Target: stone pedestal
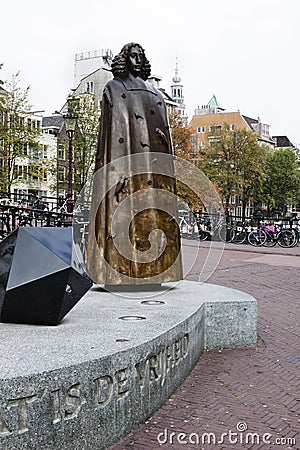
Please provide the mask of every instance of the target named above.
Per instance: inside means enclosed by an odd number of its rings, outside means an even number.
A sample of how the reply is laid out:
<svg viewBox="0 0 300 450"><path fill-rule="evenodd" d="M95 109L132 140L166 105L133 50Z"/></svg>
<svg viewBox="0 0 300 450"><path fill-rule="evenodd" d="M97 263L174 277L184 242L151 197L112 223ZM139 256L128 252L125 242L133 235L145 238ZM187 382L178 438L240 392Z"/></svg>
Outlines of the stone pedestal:
<svg viewBox="0 0 300 450"><path fill-rule="evenodd" d="M205 348L246 347L256 345L256 328L257 314L255 298L242 292L213 285L184 281L169 289L165 285L162 291L145 292L129 297L127 293L109 293L98 287L92 288L57 327L6 324L0 323L2 350L0 357L1 398L0 419L0 448L7 450L22 450L27 447L33 450L98 450L107 448L134 430L167 401L194 367Z"/></svg>

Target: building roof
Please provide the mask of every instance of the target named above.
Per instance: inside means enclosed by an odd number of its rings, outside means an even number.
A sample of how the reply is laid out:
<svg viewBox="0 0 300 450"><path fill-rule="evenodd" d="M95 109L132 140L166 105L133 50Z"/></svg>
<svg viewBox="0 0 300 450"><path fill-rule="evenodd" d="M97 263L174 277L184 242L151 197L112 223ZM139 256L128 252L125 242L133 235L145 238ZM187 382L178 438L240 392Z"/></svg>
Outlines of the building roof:
<svg viewBox="0 0 300 450"><path fill-rule="evenodd" d="M87 79L92 76L98 72L103 71L103 70L108 72L112 72L111 69L111 68L103 66L96 69L90 73L84 76L80 81L78 85L74 90L76 91L83 81Z"/></svg>
<svg viewBox="0 0 300 450"><path fill-rule="evenodd" d="M161 93L163 97L166 104L170 105L175 107L178 106L176 102L173 99L165 90L165 89L159 87L158 89Z"/></svg>
<svg viewBox="0 0 300 450"><path fill-rule="evenodd" d="M62 115L56 114L58 115L54 115L45 117L42 118L42 128L55 128L60 129L60 128L62 125L64 120Z"/></svg>
<svg viewBox="0 0 300 450"><path fill-rule="evenodd" d="M244 115L241 115L243 119L244 119L251 130L255 131L254 127L253 129L253 124L257 124L259 120L251 118Z"/></svg>
<svg viewBox="0 0 300 450"><path fill-rule="evenodd" d="M289 140L287 136L272 136L272 138L276 143L276 147L294 147L294 146L290 140Z"/></svg>
<svg viewBox="0 0 300 450"><path fill-rule="evenodd" d="M207 107L218 108L218 109L225 110L225 108L223 108L217 99L214 93L212 97L210 100L207 105Z"/></svg>

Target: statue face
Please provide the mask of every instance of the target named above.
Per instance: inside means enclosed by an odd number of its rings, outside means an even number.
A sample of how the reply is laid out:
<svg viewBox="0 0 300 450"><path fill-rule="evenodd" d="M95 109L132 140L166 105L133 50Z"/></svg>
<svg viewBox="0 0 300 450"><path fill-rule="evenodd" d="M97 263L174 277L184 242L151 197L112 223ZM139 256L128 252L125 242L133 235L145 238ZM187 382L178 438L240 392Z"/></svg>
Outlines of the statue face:
<svg viewBox="0 0 300 450"><path fill-rule="evenodd" d="M143 59L143 54L140 48L138 47L132 47L128 55L127 59L127 63L128 69L133 75L138 76L140 73L142 69Z"/></svg>

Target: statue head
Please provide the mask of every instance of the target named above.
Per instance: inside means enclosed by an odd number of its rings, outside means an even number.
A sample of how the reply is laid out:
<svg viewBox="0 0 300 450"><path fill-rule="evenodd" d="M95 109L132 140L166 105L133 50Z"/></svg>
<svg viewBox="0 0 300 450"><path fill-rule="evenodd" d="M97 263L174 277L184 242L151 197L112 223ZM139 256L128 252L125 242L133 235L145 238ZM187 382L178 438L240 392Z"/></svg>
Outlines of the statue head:
<svg viewBox="0 0 300 450"><path fill-rule="evenodd" d="M131 73L135 76L138 76L144 80L146 80L150 76L151 70L151 66L145 55L144 49L140 45L136 43L131 43L124 45L120 53L114 57L113 61L111 66L114 77L118 77L123 78L126 74Z"/></svg>

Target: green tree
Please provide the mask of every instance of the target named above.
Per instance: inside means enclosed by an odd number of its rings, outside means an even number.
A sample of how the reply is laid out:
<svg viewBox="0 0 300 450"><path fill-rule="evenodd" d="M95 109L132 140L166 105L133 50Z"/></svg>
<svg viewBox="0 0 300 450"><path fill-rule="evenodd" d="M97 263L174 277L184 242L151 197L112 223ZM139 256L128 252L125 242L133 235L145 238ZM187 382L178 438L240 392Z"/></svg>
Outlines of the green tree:
<svg viewBox="0 0 300 450"><path fill-rule="evenodd" d="M185 120L180 116L178 112L171 112L169 115L169 121L171 132L172 142L175 155L179 157L187 160L192 163L196 164L192 142L192 132L191 128L187 125ZM178 196L183 202L187 204L190 209L197 211L202 207L200 200L196 194L187 186L183 183L177 180L177 192Z"/></svg>
<svg viewBox="0 0 300 450"><path fill-rule="evenodd" d="M6 92L3 98L1 109L2 115L0 123L0 133L2 166L1 189L5 191L10 192L12 184L14 183L18 175L17 165L20 160L27 157L32 153L34 161L31 168L38 177L38 171L34 170L36 166L35 162L37 158L39 150L38 139L40 135L40 129L36 126L36 122L31 120L32 114L30 112L31 106L28 101L29 87L22 89L20 85L20 80L19 73L12 76L11 80L4 84Z"/></svg>
<svg viewBox="0 0 300 450"><path fill-rule="evenodd" d="M300 201L300 179L299 164L296 152L293 148L289 147L287 148L281 148L270 151L267 156L265 167L266 177L262 191L261 199L266 205L268 215L274 209L284 214L286 213L288 204L294 206Z"/></svg>
<svg viewBox="0 0 300 450"><path fill-rule="evenodd" d="M203 149L203 158L200 165L204 172L215 184L223 201L225 212L229 213L230 199L233 194L239 196L242 206L242 214L244 219L246 206L249 200L254 198L255 194L262 184L264 180L264 164L266 156L266 149L258 144L256 133L243 129L231 130L229 124L226 124L220 129L213 130L210 135L210 145Z"/></svg>
<svg viewBox="0 0 300 450"><path fill-rule="evenodd" d="M4 83L2 79L0 77L0 93L1 91L0 98L0 107L1 109L1 105L3 104L3 96L1 90L3 90L2 86L3 86ZM2 69L3 63L0 63L0 70Z"/></svg>
<svg viewBox="0 0 300 450"><path fill-rule="evenodd" d="M75 104L74 111L78 117L77 121L78 131L75 135L74 144L74 171L75 175L74 180L80 191L94 171L95 155L98 141L99 129L99 111L95 106L95 101L94 94L86 93L76 98L78 100Z"/></svg>
<svg viewBox="0 0 300 450"><path fill-rule="evenodd" d="M169 114L169 121L171 132L172 142L175 155L182 158L190 160L193 150L191 142L192 142L192 132L191 128L187 125L185 120L180 116L178 112L174 111Z"/></svg>
<svg viewBox="0 0 300 450"><path fill-rule="evenodd" d="M3 143L4 145L3 137L1 133L2 125L3 127L5 117L4 106L6 92L2 87L4 83L2 79L0 79L0 191L3 187L3 183L2 181L4 178L4 163L2 155L3 155ZM1 62L0 66L0 70L1 70L3 65Z"/></svg>
<svg viewBox="0 0 300 450"><path fill-rule="evenodd" d="M82 189L86 183L91 177L94 171L95 155L98 141L99 129L99 118L100 112L95 106L94 99L94 95L90 93L85 93L78 96L70 95L67 100L67 105L70 110L77 115L76 131L73 140L73 159L72 163L73 171L73 191L78 194ZM59 154L57 158L52 161L51 170L53 182L52 187L53 190L57 189L59 173L59 169L65 168L65 173L68 174L68 139L64 126L60 132L58 139ZM64 187L60 184L66 191L67 180L65 180ZM64 154L64 159L59 155Z"/></svg>

